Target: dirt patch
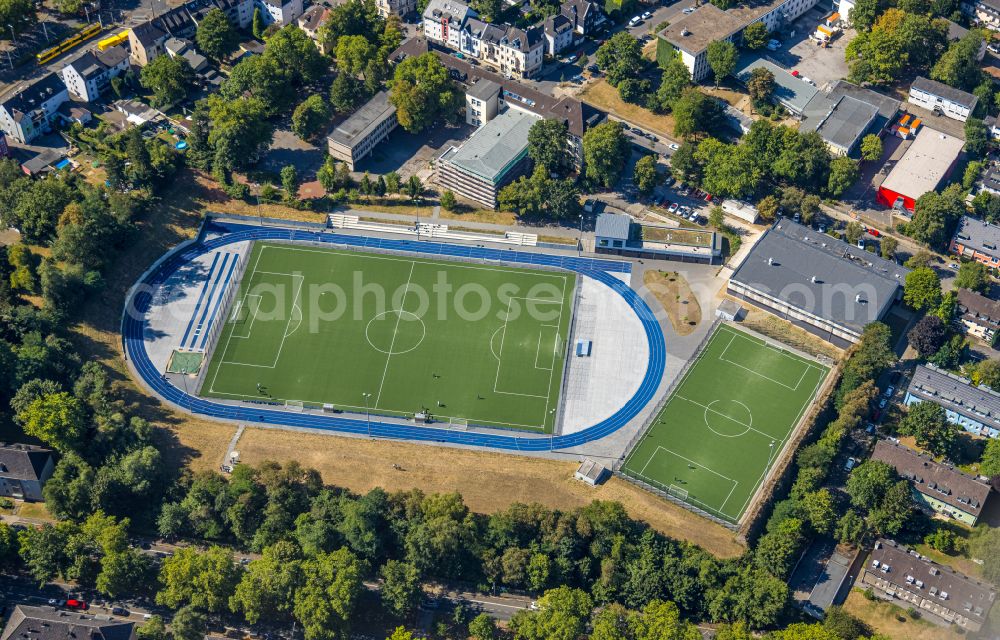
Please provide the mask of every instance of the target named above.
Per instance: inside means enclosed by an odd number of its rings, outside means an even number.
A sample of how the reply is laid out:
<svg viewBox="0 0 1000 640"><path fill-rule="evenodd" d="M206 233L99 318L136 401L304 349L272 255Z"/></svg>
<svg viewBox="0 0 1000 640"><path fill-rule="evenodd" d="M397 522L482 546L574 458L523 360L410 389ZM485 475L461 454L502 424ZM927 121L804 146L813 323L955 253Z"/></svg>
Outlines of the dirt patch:
<svg viewBox="0 0 1000 640"><path fill-rule="evenodd" d="M55 522L56 519L50 513L42 502L21 502L16 504L15 511L16 515L22 518L35 521L48 522Z"/></svg>
<svg viewBox="0 0 1000 640"><path fill-rule="evenodd" d="M20 241L20 234L16 231L12 229L8 229L0 232L0 246L4 246L16 244Z"/></svg>
<svg viewBox="0 0 1000 640"><path fill-rule="evenodd" d="M747 94L723 87L716 88L709 86L705 86L700 89L705 93L721 99L732 106L738 106L742 101L748 97Z"/></svg>
<svg viewBox="0 0 1000 640"><path fill-rule="evenodd" d="M447 220L457 220L496 224L507 225L515 225L518 223L516 214L508 212L480 209L451 212L442 208L439 214L439 218Z"/></svg>
<svg viewBox="0 0 1000 640"><path fill-rule="evenodd" d="M815 356L823 356L835 360L839 359L844 352L818 337L790 323L764 311L748 305L744 302L736 300L745 310L745 316L741 323L750 329L809 354Z"/></svg>
<svg viewBox="0 0 1000 640"><path fill-rule="evenodd" d="M673 328L679 335L683 336L691 334L701 321L701 309L698 301L685 278L676 272L668 272L648 270L644 273L644 284L654 295L666 312Z"/></svg>
<svg viewBox="0 0 1000 640"><path fill-rule="evenodd" d="M843 606L845 610L869 625L877 632L886 636L892 640L959 640L964 637L951 629L935 625L925 620L911 618L904 609L884 601L872 602L866 599L861 591L855 588L851 592Z"/></svg>
<svg viewBox="0 0 1000 640"><path fill-rule="evenodd" d="M673 134L674 128L674 121L672 115L658 115L640 106L627 103L621 100L616 89L609 85L606 80L603 79L592 84L579 95L582 100L644 129L663 136L669 136Z"/></svg>
<svg viewBox="0 0 1000 640"><path fill-rule="evenodd" d="M573 479L576 463L504 454L390 441L350 438L273 429L248 428L237 445L242 461L254 464L266 460L284 461L294 459L321 472L326 482L361 493L380 486L390 491L418 488L426 492L460 492L471 510L490 514L517 502L537 502L552 508L568 509L584 505L593 500L615 500L623 503L631 516L649 523L652 527L669 536L693 542L719 557L733 557L745 551L729 530L709 522L684 509L663 501L616 477L595 489Z"/></svg>

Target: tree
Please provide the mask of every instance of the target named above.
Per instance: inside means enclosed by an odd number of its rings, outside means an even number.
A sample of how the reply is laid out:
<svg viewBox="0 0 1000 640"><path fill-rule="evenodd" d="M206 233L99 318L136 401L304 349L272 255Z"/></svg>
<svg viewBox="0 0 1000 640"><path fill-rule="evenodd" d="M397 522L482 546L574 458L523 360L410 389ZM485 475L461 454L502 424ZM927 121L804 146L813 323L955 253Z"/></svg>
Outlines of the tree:
<svg viewBox="0 0 1000 640"><path fill-rule="evenodd" d="M883 151L883 146L881 138L875 134L867 134L862 140L860 148L861 158L867 161L875 161L881 158Z"/></svg>
<svg viewBox="0 0 1000 640"><path fill-rule="evenodd" d="M827 488L823 488L816 491L811 492L803 496L802 504L807 514L809 522L813 530L822 535L830 534L836 523L837 512L833 497Z"/></svg>
<svg viewBox="0 0 1000 640"><path fill-rule="evenodd" d="M461 96L452 83L448 71L434 53L430 52L416 57L408 57L396 66L390 86L390 102L396 107L399 123L406 130L412 132L422 131L440 118L451 118L456 114L461 102Z"/></svg>
<svg viewBox="0 0 1000 640"><path fill-rule="evenodd" d="M651 194L660 181L660 176L657 170L655 157L652 155L645 155L635 164L633 180L640 192L645 195Z"/></svg>
<svg viewBox="0 0 1000 640"><path fill-rule="evenodd" d="M884 0L858 0L855 6L850 13L850 18L853 25L859 32L870 30L879 14L886 8Z"/></svg>
<svg viewBox="0 0 1000 640"><path fill-rule="evenodd" d="M353 76L347 73L339 73L331 85L330 96L330 102L333 107L338 113L345 114L353 111L356 107L364 98L364 90L363 83Z"/></svg>
<svg viewBox="0 0 1000 640"><path fill-rule="evenodd" d="M891 466L881 461L868 460L853 469L848 478L846 488L851 500L851 504L860 509L865 510L873 508L879 504L897 479L895 471Z"/></svg>
<svg viewBox="0 0 1000 640"><path fill-rule="evenodd" d="M940 304L942 295L940 279L936 272L929 268L923 267L911 271L906 277L904 287L904 301L911 307L917 310L934 309Z"/></svg>
<svg viewBox="0 0 1000 640"><path fill-rule="evenodd" d="M723 108L719 101L693 87L688 87L682 91L681 96L673 102L674 132L676 136L687 138L698 132L709 132L718 126L722 119Z"/></svg>
<svg viewBox="0 0 1000 640"><path fill-rule="evenodd" d="M710 226L719 231L723 230L725 226L725 213L721 206L715 205L710 210L708 218Z"/></svg>
<svg viewBox="0 0 1000 640"><path fill-rule="evenodd" d="M959 267L957 275L953 285L958 288L963 288L985 294L989 293L991 282L988 268L983 264L977 261L965 261Z"/></svg>
<svg viewBox="0 0 1000 640"><path fill-rule="evenodd" d="M494 640L496 633L496 624L494 619L486 613L481 613L472 620L469 625L469 634L476 640Z"/></svg>
<svg viewBox="0 0 1000 640"><path fill-rule="evenodd" d="M987 441L979 462L979 473L988 477L1000 476L1000 439L992 438Z"/></svg>
<svg viewBox="0 0 1000 640"><path fill-rule="evenodd" d="M842 543L854 545L859 544L864 532L864 522L857 512L852 509L848 509L838 521L835 530L835 536L838 541Z"/></svg>
<svg viewBox="0 0 1000 640"><path fill-rule="evenodd" d="M209 57L217 61L221 61L228 55L237 49L239 42L239 36L222 10L217 8L212 8L198 24L195 39L199 49Z"/></svg>
<svg viewBox="0 0 1000 640"><path fill-rule="evenodd" d="M770 100L774 92L775 80L773 73L765 67L758 67L753 69L747 82L747 88L750 96L755 104L759 104L764 103Z"/></svg>
<svg viewBox="0 0 1000 640"><path fill-rule="evenodd" d="M768 195L760 200L757 204L758 213L763 221L772 221L776 219L779 208L779 201L774 195Z"/></svg>
<svg viewBox="0 0 1000 640"><path fill-rule="evenodd" d="M721 81L735 70L738 58L738 52L734 44L726 40L719 40L709 43L707 49L707 61L714 74L716 88Z"/></svg>
<svg viewBox="0 0 1000 640"><path fill-rule="evenodd" d="M187 60L182 57L173 57L166 55L162 55L155 58L142 68L140 75L140 82L143 87L153 92L151 103L154 107L163 108L174 105L186 98L194 79L194 72Z"/></svg>
<svg viewBox="0 0 1000 640"><path fill-rule="evenodd" d="M307 36L300 28L293 24L289 24L280 29L267 39L267 45L263 57L276 63L277 67L288 71L293 84L304 85L316 82L325 74L328 68L328 60L320 53L312 39Z"/></svg>
<svg viewBox="0 0 1000 640"><path fill-rule="evenodd" d="M262 557L250 562L229 600L229 608L235 612L242 612L248 623L255 624L262 619L271 622L289 619L293 608L295 592L303 582L302 555L295 544L287 541L281 541L264 549Z"/></svg>
<svg viewBox="0 0 1000 640"><path fill-rule="evenodd" d="M255 38L262 41L265 28L263 17L259 6L255 8L252 21L252 33Z"/></svg>
<svg viewBox="0 0 1000 640"><path fill-rule="evenodd" d="M320 132L330 119L332 114L330 105L326 102L320 94L313 94L296 107L292 116L292 129L302 140L307 140Z"/></svg>
<svg viewBox="0 0 1000 640"><path fill-rule="evenodd" d="M833 159L829 165L829 178L827 184L827 191L833 198L838 198L844 194L857 180L859 176L859 170L858 163L854 160L846 156L842 156Z"/></svg>
<svg viewBox="0 0 1000 640"><path fill-rule="evenodd" d="M673 602L658 600L653 600L644 607L640 615L633 617L631 626L636 640L698 640L701 636L696 627L691 623L682 618L678 605Z"/></svg>
<svg viewBox="0 0 1000 640"><path fill-rule="evenodd" d="M594 604L586 592L565 586L547 591L537 602L538 610L532 611L521 610L510 620L510 627L518 637L527 640L574 640L584 632L586 623L590 616Z"/></svg>
<svg viewBox="0 0 1000 640"><path fill-rule="evenodd" d="M162 588L156 593L156 602L169 607L178 608L189 604L199 610L215 613L228 609L229 600L234 593L241 576L241 570L233 562L232 553L223 547L213 546L203 553L192 547L183 547L172 556L163 561L159 577Z"/></svg>
<svg viewBox="0 0 1000 640"><path fill-rule="evenodd" d="M713 621L722 622L744 622L749 628L758 629L774 625L786 607L789 595L788 586L781 580L764 571L746 567L726 580L722 588L717 590L708 604L708 612Z"/></svg>
<svg viewBox="0 0 1000 640"><path fill-rule="evenodd" d="M908 234L917 241L933 246L943 245L950 236L950 230L954 224L967 210L964 200L965 194L960 185L954 184L944 189L941 193L931 192L925 193L916 200L913 217L907 228Z"/></svg>
<svg viewBox="0 0 1000 640"><path fill-rule="evenodd" d="M452 190L445 190L440 197L440 204L446 211L455 211L457 208L457 200Z"/></svg>
<svg viewBox="0 0 1000 640"><path fill-rule="evenodd" d="M762 22L754 22L743 30L743 46L748 49L753 50L757 50L762 48L767 44L770 34L766 25Z"/></svg>
<svg viewBox="0 0 1000 640"><path fill-rule="evenodd" d="M883 235L880 241L880 247L881 257L891 260L895 260L896 251L898 247L898 240L893 237Z"/></svg>
<svg viewBox="0 0 1000 640"><path fill-rule="evenodd" d="M132 127L125 133L125 153L130 163L128 173L133 185L140 187L145 187L150 185L155 173L149 151L138 127Z"/></svg>
<svg viewBox="0 0 1000 640"><path fill-rule="evenodd" d="M989 142L989 135L984 122L980 119L971 117L966 120L964 125L965 139L965 150L968 155L973 158L982 158L985 154L988 148Z"/></svg>
<svg viewBox="0 0 1000 640"><path fill-rule="evenodd" d="M299 179L295 165L286 165L281 169L280 174L283 188L288 199L295 199L298 193Z"/></svg>
<svg viewBox="0 0 1000 640"><path fill-rule="evenodd" d="M87 430L87 417L85 409L80 400L65 392L57 392L37 398L23 411L15 414L15 420L23 429L26 434L40 439L48 445L64 453L68 453L77 450L81 445Z"/></svg>
<svg viewBox="0 0 1000 640"><path fill-rule="evenodd" d="M597 63L605 74L608 83L616 88L627 79L633 79L638 76L644 65L640 43L636 38L626 31L620 31L606 41L596 52Z"/></svg>
<svg viewBox="0 0 1000 640"><path fill-rule="evenodd" d="M544 168L546 172L562 172L567 166L569 157L568 148L567 127L563 122L553 119L543 119L535 122L531 127L528 134L528 154L536 165Z"/></svg>
<svg viewBox="0 0 1000 640"><path fill-rule="evenodd" d="M364 35L346 35L338 39L335 55L340 72L357 76L364 71L368 63L376 54L376 48Z"/></svg>
<svg viewBox="0 0 1000 640"><path fill-rule="evenodd" d="M918 402L909 406L906 415L900 422L899 428L901 433L914 436L918 446L930 451L935 456L950 456L956 444L957 434L955 426L948 421L943 408L938 404L931 402Z"/></svg>
<svg viewBox="0 0 1000 640"><path fill-rule="evenodd" d="M415 610L421 599L423 594L421 587L420 576L416 568L411 564L395 560L388 560L381 569L382 585L379 592L383 603L389 612L399 618L404 618L408 616Z"/></svg>
<svg viewBox="0 0 1000 640"><path fill-rule="evenodd" d="M385 640L413 640L412 632L407 631L404 627L400 626L396 627L392 634Z"/></svg>
<svg viewBox="0 0 1000 640"><path fill-rule="evenodd" d="M169 640L169 635L162 617L159 615L152 615L144 624L136 628L136 637L140 640Z"/></svg>
<svg viewBox="0 0 1000 640"><path fill-rule="evenodd" d="M173 640L203 640L208 630L208 621L206 615L190 605L181 608L175 613L171 621L171 629Z"/></svg>
<svg viewBox="0 0 1000 640"><path fill-rule="evenodd" d="M212 125L209 135L209 143L214 150L214 161L216 169L223 168L227 169L245 166L255 161L270 145L273 135L273 124L267 120L265 104L257 98L228 101L217 94L209 95L209 109Z"/></svg>
<svg viewBox="0 0 1000 640"><path fill-rule="evenodd" d="M416 200L423 192L423 184L417 175L411 175L406 183L405 188L406 193L412 200Z"/></svg>
<svg viewBox="0 0 1000 640"><path fill-rule="evenodd" d="M981 82L983 75L979 65L979 55L983 42L983 38L979 30L971 30L958 40L952 43L936 62L930 72L930 78L962 90L971 91Z"/></svg>
<svg viewBox="0 0 1000 640"><path fill-rule="evenodd" d="M685 89L689 87L691 83L690 73L682 61L673 57L665 64L661 76L661 80L653 101L654 110L665 113L672 111L674 102L679 99Z"/></svg>
<svg viewBox="0 0 1000 640"><path fill-rule="evenodd" d="M630 144L623 132L621 123L609 120L587 130L583 138L583 150L587 177L605 187L611 187L619 180L630 151Z"/></svg>
<svg viewBox="0 0 1000 640"><path fill-rule="evenodd" d="M920 319L907 334L907 339L921 357L926 358L937 352L945 342L949 329L938 315L928 314Z"/></svg>
<svg viewBox="0 0 1000 640"><path fill-rule="evenodd" d="M983 561L982 568L983 574L986 579L994 583L1000 582L1000 529L981 525L975 529L969 543L969 554L974 559Z"/></svg>
<svg viewBox="0 0 1000 640"><path fill-rule="evenodd" d="M359 596L363 588L361 579L365 569L364 564L345 547L330 553L319 553L303 562L304 581L296 591L294 598L294 616L302 625L306 640L334 640L345 630L352 616Z"/></svg>

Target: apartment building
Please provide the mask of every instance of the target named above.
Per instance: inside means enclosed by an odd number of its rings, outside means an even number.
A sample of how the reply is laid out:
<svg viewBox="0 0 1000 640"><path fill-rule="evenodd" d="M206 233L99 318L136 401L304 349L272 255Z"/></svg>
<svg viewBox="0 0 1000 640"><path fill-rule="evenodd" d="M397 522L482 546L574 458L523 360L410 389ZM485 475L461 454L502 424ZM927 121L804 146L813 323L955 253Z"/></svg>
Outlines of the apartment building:
<svg viewBox="0 0 1000 640"><path fill-rule="evenodd" d="M479 17L477 12L458 0L430 0L423 14L424 35L428 39L456 50L461 50L461 36L462 30L468 20Z"/></svg>
<svg viewBox="0 0 1000 640"><path fill-rule="evenodd" d="M908 406L918 402L928 401L940 405L945 411L946 419L953 424L975 435L994 438L1000 437L1000 393L985 387L976 386L968 379L954 375L930 365L918 365L910 382L903 402Z"/></svg>
<svg viewBox="0 0 1000 640"><path fill-rule="evenodd" d="M97 50L87 52L72 62L63 67L60 74L70 94L76 99L88 102L97 100L110 85L112 79L128 70L130 66L128 53L125 48L119 45L111 47L104 51Z"/></svg>
<svg viewBox="0 0 1000 640"><path fill-rule="evenodd" d="M967 259L975 260L989 267L994 268L1000 267L1000 227L988 223L982 220L968 216L963 216L958 225L949 247L951 253Z"/></svg>
<svg viewBox="0 0 1000 640"><path fill-rule="evenodd" d="M928 110L962 122L966 121L973 113L978 102L978 98L972 94L924 77L918 76L911 85L909 92L909 102Z"/></svg>
<svg viewBox="0 0 1000 640"><path fill-rule="evenodd" d="M558 15L550 16L543 22L543 29L545 41L545 49L548 54L555 57L572 45L574 37L574 29L572 21L564 15L560 14Z"/></svg>
<svg viewBox="0 0 1000 640"><path fill-rule="evenodd" d="M1000 301L991 299L979 293L965 289L959 289L957 295L958 317L967 334L971 335L991 345L996 342L1000 325Z"/></svg>
<svg viewBox="0 0 1000 640"><path fill-rule="evenodd" d="M58 116L58 108L69 99L68 90L60 77L54 73L49 73L9 97L0 104L0 129L13 140L22 144L27 143L52 130L52 125Z"/></svg>

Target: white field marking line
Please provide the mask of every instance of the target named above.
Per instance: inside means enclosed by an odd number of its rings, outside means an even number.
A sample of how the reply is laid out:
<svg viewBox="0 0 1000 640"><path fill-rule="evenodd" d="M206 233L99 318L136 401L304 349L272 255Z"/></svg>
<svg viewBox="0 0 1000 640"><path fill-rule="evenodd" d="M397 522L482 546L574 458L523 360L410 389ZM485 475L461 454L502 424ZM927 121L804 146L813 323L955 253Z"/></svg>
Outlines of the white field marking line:
<svg viewBox="0 0 1000 640"><path fill-rule="evenodd" d="M679 399L703 408L707 411L713 413L730 420L735 423L745 427L749 430L759 434L771 440L775 440L777 437L755 428L748 424L742 422L725 414L710 408L710 407L685 397L678 395L674 395Z"/></svg>
<svg viewBox="0 0 1000 640"><path fill-rule="evenodd" d="M555 340L551 356L550 366L546 367L538 365L538 358L541 353L541 341L543 332L540 329L538 343L536 347L535 368L541 370L551 370L554 365L555 358L558 345L558 325L542 324L538 328L556 328Z"/></svg>
<svg viewBox="0 0 1000 640"><path fill-rule="evenodd" d="M274 369L277 365L283 348L284 341L294 330L290 333L288 331L293 313L294 309L298 306L296 301L298 300L305 277L300 275L299 287L293 299L293 305L289 312L289 316L286 321L286 325L278 351L274 362L270 365L223 360L222 364ZM294 283L295 274L276 274L279 275L291 275ZM296 330L301 324L302 320L300 316L299 325L296 326ZM243 336L236 336L240 338Z"/></svg>
<svg viewBox="0 0 1000 640"><path fill-rule="evenodd" d="M720 473L711 468L692 460L665 447L658 445L647 461L643 468L639 473L645 478L645 470L655 457L659 454L660 450L677 457L691 464L701 468L733 484L729 494L723 503L723 507L735 489L739 484L739 482ZM721 513L721 506L718 509L712 508Z"/></svg>
<svg viewBox="0 0 1000 640"><path fill-rule="evenodd" d="M786 435L774 446L770 457L756 483L756 487L747 498L740 510L737 518L742 515L749 502L756 494L759 490L761 482L766 474L770 469L772 462L784 447L792 432L801 419L802 415L811 403L815 397L816 392L823 380L821 376L817 381L811 394L803 403L801 408L795 419L788 428Z"/></svg>
<svg viewBox="0 0 1000 640"><path fill-rule="evenodd" d="M689 496L684 499L676 498L713 513L720 517L736 524L737 520L700 500ZM629 474L641 477L646 483L652 486L660 488L669 494L669 487L654 479L635 471L628 471Z"/></svg>
<svg viewBox="0 0 1000 640"><path fill-rule="evenodd" d="M400 309L396 310L397 319L387 356L384 370L374 408L378 408L379 403L385 380L394 349L394 345L398 334L398 329L405 306L405 298L409 288L416 262L411 260L411 267L406 284L404 286L403 293L400 300Z"/></svg>
<svg viewBox="0 0 1000 640"><path fill-rule="evenodd" d="M357 252L344 251L333 249L328 250L293 247L280 244L264 244L261 249L277 249L287 251L294 251L310 253L317 253L329 256L352 257L400 262L419 262L423 264L461 268L466 269L537 276L542 278L561 279L565 281L569 276L565 275L550 273L540 270L533 269L529 266L522 269L506 269L480 266L458 262L426 260L421 258L413 259L399 258L388 255L365 253L363 247Z"/></svg>
<svg viewBox="0 0 1000 640"><path fill-rule="evenodd" d="M438 415L437 418L452 420L465 420L480 426L489 427L493 425L515 427L522 429L540 431L544 429L544 425L528 425L516 423L511 423L488 419L468 418L459 418L455 416L448 416ZM237 399L258 400L261 397L244 394L215 391L211 391L211 396L223 396ZM336 407L354 410L359 413L364 413L365 407L334 402ZM411 414L413 412L402 411L382 407L380 411L397 414L401 417ZM272 398L276 402L306 402L317 404L322 401L301 400L287 400L283 398Z"/></svg>
<svg viewBox="0 0 1000 640"><path fill-rule="evenodd" d="M564 280L560 299L561 301L559 313L559 317L556 324L557 328L555 341L554 342L552 362L550 368L550 373L546 395L546 403L542 418L542 422L544 426L549 414L549 405L552 399L551 394L552 381L555 368L555 352L558 347L558 342L559 334L558 327L560 327L562 322L563 312L565 307L566 281ZM553 434L555 431L555 423L553 418Z"/></svg>
<svg viewBox="0 0 1000 640"><path fill-rule="evenodd" d="M500 369L502 361L502 355L506 334L513 297L508 302L508 308L505 317L503 328L503 333L501 339L500 351L497 357L498 361L494 387L494 393L496 393L499 380Z"/></svg>
<svg viewBox="0 0 1000 640"><path fill-rule="evenodd" d="M227 354L233 335L233 329L230 329L227 337L225 346L221 355L220 361L216 368L209 388L209 392L214 392L214 384L216 383L219 371L225 363ZM248 286L256 272L257 267L265 246L261 245L261 249L257 252L257 256L250 274L249 278L246 278L240 283L242 287L245 281ZM246 294L245 292L244 299Z"/></svg>
<svg viewBox="0 0 1000 640"><path fill-rule="evenodd" d="M252 308L251 322L250 322L246 336L240 335L235 335L235 326L233 329L230 336L239 339L247 339L251 337L253 324L255 320L259 306L259 301L257 306ZM252 298L263 299L259 294L254 294L246 293L241 303L247 300L245 306L249 306L249 300Z"/></svg>
<svg viewBox="0 0 1000 640"><path fill-rule="evenodd" d="M742 335L732 330L727 329L733 336L733 338L719 357L719 359L752 372L759 376L792 390L797 391L804 377L810 370L815 369L821 370L812 363L803 360L765 341L758 341L749 336ZM799 379L794 387L790 387L767 376L725 358L726 353L737 336L757 346L761 346L771 350L788 359L804 367Z"/></svg>
<svg viewBox="0 0 1000 640"><path fill-rule="evenodd" d="M501 338L500 353L496 355L498 362L497 367L497 371L494 388L494 393L505 395L510 395L522 397L543 398L547 398L546 411L547 413L548 395L529 394L517 392L509 392L497 390L499 378L504 342L513 300L528 300L528 298L511 297L508 302L508 308L503 327L502 326L503 333ZM561 319L563 305L560 301L560 321ZM492 349L492 335L491 337L491 351ZM554 303L557 301L544 301Z"/></svg>

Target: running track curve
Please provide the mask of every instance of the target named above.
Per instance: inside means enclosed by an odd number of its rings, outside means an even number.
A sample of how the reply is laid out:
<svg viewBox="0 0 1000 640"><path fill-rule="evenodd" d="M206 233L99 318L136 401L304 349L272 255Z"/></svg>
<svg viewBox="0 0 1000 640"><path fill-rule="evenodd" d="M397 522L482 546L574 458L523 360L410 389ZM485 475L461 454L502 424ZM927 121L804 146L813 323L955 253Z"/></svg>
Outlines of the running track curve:
<svg viewBox="0 0 1000 640"><path fill-rule="evenodd" d="M204 227L218 236L177 250L138 282L126 304L122 322L123 347L133 369L148 388L165 400L192 413L213 418L304 428L390 439L439 442L507 450L544 451L572 447L603 438L626 425L653 399L665 369L665 345L662 330L652 311L637 293L609 272L627 272L622 262L455 245L421 241L397 240L282 228L262 227L213 221ZM573 434L552 436L482 433L382 422L372 418L369 429L366 419L295 413L254 406L229 405L190 395L169 383L153 365L145 349L144 333L146 328L145 313L149 308L153 292L181 266L198 256L226 245L247 240L276 240L318 242L422 253L429 256L445 256L497 260L518 264L551 266L574 271L601 282L621 295L640 319L648 341L649 355L646 372L636 393L610 417Z"/></svg>

